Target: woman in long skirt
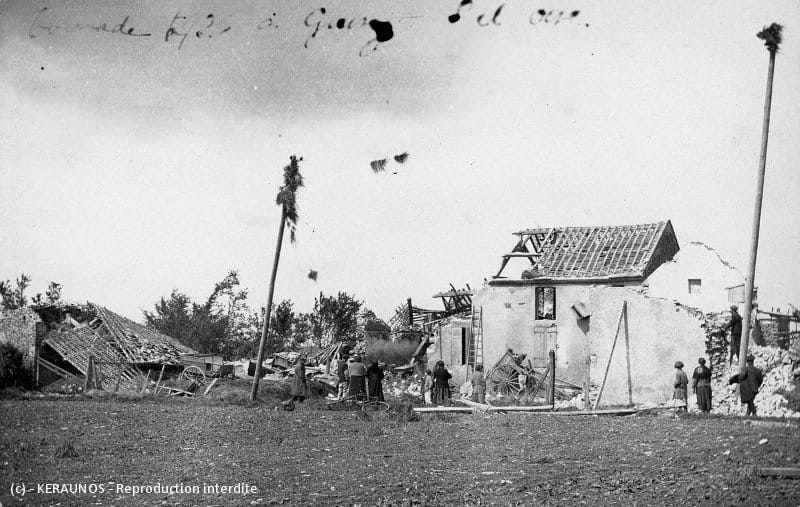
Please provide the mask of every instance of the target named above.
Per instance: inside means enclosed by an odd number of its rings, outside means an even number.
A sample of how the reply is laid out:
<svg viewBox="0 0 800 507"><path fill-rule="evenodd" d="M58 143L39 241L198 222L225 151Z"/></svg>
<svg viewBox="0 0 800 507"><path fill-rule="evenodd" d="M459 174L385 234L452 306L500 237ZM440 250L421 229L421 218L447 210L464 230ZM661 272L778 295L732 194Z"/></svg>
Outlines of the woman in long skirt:
<svg viewBox="0 0 800 507"><path fill-rule="evenodd" d="M379 401L384 401L384 396L382 386L382 381L384 377L384 372L380 365L377 361L373 361L367 369L368 394L370 399L376 399Z"/></svg>
<svg viewBox="0 0 800 507"><path fill-rule="evenodd" d="M365 366L361 361L361 356L356 356L348 366L349 378L348 396L354 396L363 394L366 392L365 387L365 377L367 372Z"/></svg>
<svg viewBox="0 0 800 507"><path fill-rule="evenodd" d="M676 372L673 386L674 390L673 395L674 405L678 410L687 411L687 406L688 396L687 387L689 382L687 376L682 369L684 365L681 361L677 361L674 366L675 366Z"/></svg>
<svg viewBox="0 0 800 507"><path fill-rule="evenodd" d="M432 397L433 404L436 405L444 403L450 400L451 395L449 380L452 376L445 366L443 361L439 360L436 364L433 374L433 379L434 383Z"/></svg>
<svg viewBox="0 0 800 507"><path fill-rule="evenodd" d="M290 394L292 395L292 401L298 401L302 402L307 396L307 386L306 379L305 358L301 356L298 360L294 370L294 377L291 386Z"/></svg>

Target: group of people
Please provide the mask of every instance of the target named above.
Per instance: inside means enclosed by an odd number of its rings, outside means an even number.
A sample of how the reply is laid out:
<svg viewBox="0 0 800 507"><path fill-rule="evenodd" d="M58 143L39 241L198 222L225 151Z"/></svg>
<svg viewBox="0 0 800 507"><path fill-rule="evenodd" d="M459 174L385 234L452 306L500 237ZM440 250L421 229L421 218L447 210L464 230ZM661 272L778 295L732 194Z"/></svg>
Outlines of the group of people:
<svg viewBox="0 0 800 507"><path fill-rule="evenodd" d="M357 355L349 358L345 355L340 358L337 365L338 389L338 398L342 399L349 396L354 396L367 393L369 397L384 402L382 383L384 376L383 368L377 361L373 361L368 368L362 361L362 357ZM291 402L304 401L308 396L305 364L306 360L303 355L297 360L294 370L294 375L290 390Z"/></svg>
<svg viewBox="0 0 800 507"><path fill-rule="evenodd" d="M435 405L448 404L452 396L450 382L452 375L447 369L443 360L438 360L435 365L434 370L427 370L423 387L423 394L425 403ZM472 393L472 401L483 404L485 403L486 380L483 374L483 366L479 364L475 366L475 371L471 379Z"/></svg>
<svg viewBox="0 0 800 507"><path fill-rule="evenodd" d="M350 357L346 355L341 355L337 362L338 394L339 399L366 394L369 398L384 402L384 396L382 383L384 376L383 366L376 360L371 362L368 368L365 364L362 357L358 355Z"/></svg>
<svg viewBox="0 0 800 507"><path fill-rule="evenodd" d="M754 366L754 356L749 354L746 358L746 366L743 372L735 375L729 380L729 384L738 383L740 396L742 404L746 405L746 416L756 416L755 398L758 393L763 381L763 372ZM696 396L698 408L702 413L710 413L712 394L711 387L712 369L706 366L706 358L698 358L698 365L694 370L691 382L692 389ZM686 411L688 406L688 387L690 383L686 374L683 370L684 365L681 361L677 361L674 366L676 371L674 381L673 400L677 409Z"/></svg>
<svg viewBox="0 0 800 507"><path fill-rule="evenodd" d="M755 397L758 393L763 381L763 373L754 366L754 355L748 355L745 359L746 365L744 370L730 378L729 384L738 383L740 396L742 404L746 406L746 416L756 416ZM693 373L691 386L696 396L698 408L701 412L710 413L712 396L711 387L712 369L706 366L706 358L698 358L698 364ZM734 355L739 359L742 330L742 318L738 312L738 305L730 305L731 317L726 326L730 331L730 339L729 364L733 364ZM674 364L676 370L673 387L674 387L673 400L676 407L680 410L687 410L689 380L683 369L684 365L680 360Z"/></svg>

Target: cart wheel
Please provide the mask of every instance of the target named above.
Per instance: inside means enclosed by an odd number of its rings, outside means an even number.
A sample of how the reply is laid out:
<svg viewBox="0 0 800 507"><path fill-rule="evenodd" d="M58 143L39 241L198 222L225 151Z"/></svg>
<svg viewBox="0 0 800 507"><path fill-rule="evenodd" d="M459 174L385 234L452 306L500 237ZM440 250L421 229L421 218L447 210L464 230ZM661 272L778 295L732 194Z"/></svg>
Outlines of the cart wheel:
<svg viewBox="0 0 800 507"><path fill-rule="evenodd" d="M200 385L205 385L206 377L204 373L199 367L195 366L189 366L182 371L181 377L185 379Z"/></svg>
<svg viewBox="0 0 800 507"><path fill-rule="evenodd" d="M513 396L519 394L521 386L520 387L519 373L513 366L502 366L494 371L490 377L490 381L493 391L497 394L505 396Z"/></svg>
<svg viewBox="0 0 800 507"><path fill-rule="evenodd" d="M386 412L390 409L390 405L388 403L379 401L375 401L373 402L366 403L360 408L365 412Z"/></svg>

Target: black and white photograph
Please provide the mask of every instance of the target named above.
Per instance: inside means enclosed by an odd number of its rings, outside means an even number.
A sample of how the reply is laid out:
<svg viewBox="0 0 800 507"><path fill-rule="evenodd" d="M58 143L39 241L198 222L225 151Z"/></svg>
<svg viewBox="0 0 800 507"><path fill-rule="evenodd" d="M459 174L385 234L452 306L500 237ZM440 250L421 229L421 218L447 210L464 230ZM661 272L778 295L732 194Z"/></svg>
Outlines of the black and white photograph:
<svg viewBox="0 0 800 507"><path fill-rule="evenodd" d="M450 506L697 505L800 506L800 4L795 0L159 0L0 0L0 506Z"/></svg>

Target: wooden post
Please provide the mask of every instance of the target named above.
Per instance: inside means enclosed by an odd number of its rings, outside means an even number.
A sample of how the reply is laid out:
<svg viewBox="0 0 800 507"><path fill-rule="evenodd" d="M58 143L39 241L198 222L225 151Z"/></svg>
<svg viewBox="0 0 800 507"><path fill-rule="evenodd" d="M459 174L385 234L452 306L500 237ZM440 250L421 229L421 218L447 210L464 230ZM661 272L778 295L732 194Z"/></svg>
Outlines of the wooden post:
<svg viewBox="0 0 800 507"><path fill-rule="evenodd" d="M781 26L774 23L770 27L765 29L757 35L766 41L769 53L769 63L762 129L762 138L756 192L747 275L745 279L745 293L744 310L742 316L742 333L739 354L739 365L740 375L744 375L746 367L746 357L748 352L751 323L752 303L759 236L764 184L771 106L771 102L776 52L781 41Z"/></svg>
<svg viewBox="0 0 800 507"><path fill-rule="evenodd" d="M147 385L148 385L151 372L151 371L152 370L148 369L147 375L143 383L141 394L144 394L146 390Z"/></svg>
<svg viewBox="0 0 800 507"><path fill-rule="evenodd" d="M627 304L626 300L623 304L623 308L620 315L612 346L604 376L598 395L595 401L593 406L593 410L596 410L599 405L602 395L608 376L617 340L622 323Z"/></svg>
<svg viewBox="0 0 800 507"><path fill-rule="evenodd" d="M629 406L633 406L632 387L632 380L630 356L629 337L628 315L627 306L627 301L625 301L623 305L624 321L625 344L626 348L627 377Z"/></svg>
<svg viewBox="0 0 800 507"><path fill-rule="evenodd" d="M115 395L118 391L120 384L122 376L123 368L124 367L122 362L120 360L120 363L118 363L119 368L118 369L118 373L115 387L114 391Z"/></svg>
<svg viewBox="0 0 800 507"><path fill-rule="evenodd" d="M91 384L91 380L95 373L94 371L95 367L94 360L94 356L90 355L88 358L85 381L84 384L84 392L88 391Z"/></svg>
<svg viewBox="0 0 800 507"><path fill-rule="evenodd" d="M411 298L407 298L408 312L408 324L409 326L413 326L413 311L412 300Z"/></svg>
<svg viewBox="0 0 800 507"><path fill-rule="evenodd" d="M590 387L590 375L591 357L587 354L586 361L586 365L584 378L583 382L584 396L584 410L591 410Z"/></svg>
<svg viewBox="0 0 800 507"><path fill-rule="evenodd" d="M157 395L160 383L161 383L165 369L166 364L162 364L162 366L156 385L154 389L153 395L154 399Z"/></svg>
<svg viewBox="0 0 800 507"><path fill-rule="evenodd" d="M555 351L551 349L549 352L549 366L551 375L549 385L548 383L549 390L549 394L548 403L555 409L555 378L556 374L555 357Z"/></svg>

